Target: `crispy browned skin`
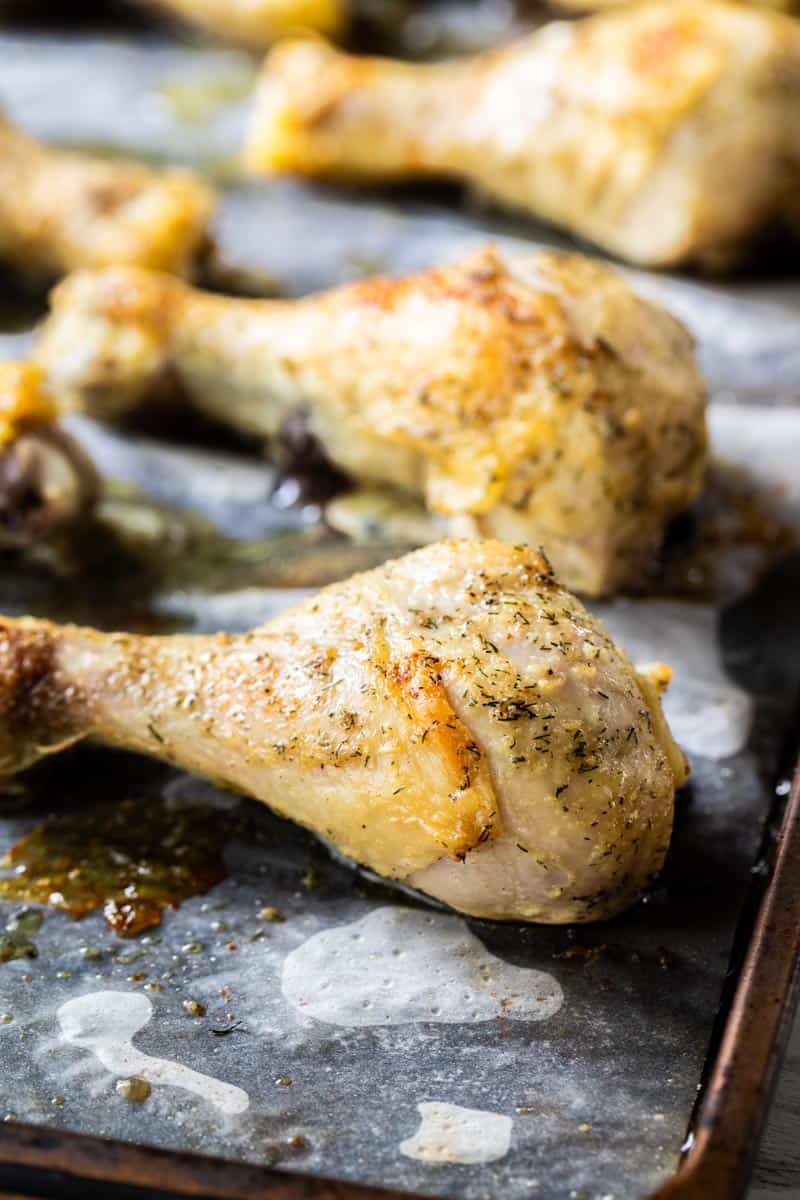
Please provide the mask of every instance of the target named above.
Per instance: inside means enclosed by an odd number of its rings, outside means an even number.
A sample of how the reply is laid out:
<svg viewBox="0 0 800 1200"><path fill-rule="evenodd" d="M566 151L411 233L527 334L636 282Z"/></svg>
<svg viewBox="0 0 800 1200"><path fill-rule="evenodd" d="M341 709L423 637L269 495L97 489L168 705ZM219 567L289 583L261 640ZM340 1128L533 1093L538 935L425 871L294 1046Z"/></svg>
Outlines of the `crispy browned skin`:
<svg viewBox="0 0 800 1200"><path fill-rule="evenodd" d="M247 432L273 438L290 415L302 410L330 460L359 484L383 484L420 497L451 531L543 545L568 586L592 594L608 592L637 579L661 540L666 522L692 500L701 486L706 451L705 396L688 333L663 309L637 297L615 271L582 257L532 252L505 255L490 247L453 265L398 280L373 279L296 302L234 300L197 291L165 276L128 270L76 274L57 288L35 354L66 403L103 415L121 411L155 393L166 376L199 408Z"/></svg>
<svg viewBox="0 0 800 1200"><path fill-rule="evenodd" d="M42 551L89 516L98 497L99 483L95 470L80 447L56 424L57 407L53 398L43 385L42 372L31 364L0 362L0 548Z"/></svg>
<svg viewBox="0 0 800 1200"><path fill-rule="evenodd" d="M255 172L294 172L311 176L387 179L432 175L464 178L497 200L567 228L632 261L660 266L690 261L720 268L739 256L754 237L776 224L800 225L800 25L785 15L696 0L671 0L573 22L554 23L520 41L471 59L423 65L347 56L319 43L287 43L267 57L251 125L246 157Z"/></svg>
<svg viewBox="0 0 800 1200"><path fill-rule="evenodd" d="M335 36L342 32L346 23L346 0L138 0L144 7L159 8L220 38L257 49L264 49L279 39L302 30L311 30L330 36Z"/></svg>
<svg viewBox="0 0 800 1200"><path fill-rule="evenodd" d="M48 147L18 130L0 116L0 260L32 283L47 282L76 268L125 263L182 274L190 272L199 251L204 247L213 204L212 190L196 176L182 169L154 170L135 163L109 160Z"/></svg>
<svg viewBox="0 0 800 1200"><path fill-rule="evenodd" d="M388 877L403 881L474 915L555 923L603 918L630 904L660 868L670 839L674 789L684 781L687 767L665 724L654 682L636 672L593 617L553 579L547 560L530 550L496 542L440 542L326 590L247 635L141 637L60 626L32 619L0 621L0 769L7 775L81 737L154 755L251 795L331 840L343 853Z"/></svg>

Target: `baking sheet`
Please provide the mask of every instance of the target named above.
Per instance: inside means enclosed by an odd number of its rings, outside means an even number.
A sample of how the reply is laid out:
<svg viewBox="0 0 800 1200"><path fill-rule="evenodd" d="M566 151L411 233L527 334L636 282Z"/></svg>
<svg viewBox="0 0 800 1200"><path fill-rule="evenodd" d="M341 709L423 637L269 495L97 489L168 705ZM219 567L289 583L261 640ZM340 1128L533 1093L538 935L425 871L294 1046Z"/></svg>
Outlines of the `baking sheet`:
<svg viewBox="0 0 800 1200"><path fill-rule="evenodd" d="M625 599L597 608L636 659L664 658L677 668L668 713L692 758L693 782L680 802L674 844L664 876L645 903L610 924L572 929L509 927L460 919L364 878L289 824L197 781L126 758L87 751L45 773L19 811L0 820L2 849L52 811L77 813L134 796L147 814L155 796L175 815L195 804L217 807L228 877L208 894L188 900L148 936L122 942L96 913L76 924L49 910L32 940L39 957L0 963L0 1087L3 1116L25 1121L260 1162L430 1194L479 1197L641 1196L674 1172L694 1102L739 913L750 882L773 792L778 749L800 670L793 588L800 574L791 564L753 595L754 555L745 547L729 554L718 604ZM76 34L71 42L29 35L0 36L0 104L39 135L193 161L229 180L253 64L237 53ZM230 586L177 577L110 608L99 586L75 590L5 569L0 579L0 609L58 614L81 603L97 621L206 630L247 628L305 593L316 573L352 569L340 548L303 547L305 516L276 511L269 501L273 478L265 464L131 438L80 420L73 425L103 468L170 505L194 506L234 536L263 539L281 530L271 574L291 588L254 587L258 564ZM263 269L290 295L376 270L403 271L454 255L484 237L560 241L540 229L464 208L453 215L450 195L358 197L283 181L267 185L227 183L217 229L224 261ZM800 313L793 286L741 282L723 286L632 273L638 286L663 298L694 330L713 395L711 422L715 454L739 465L782 519L800 522L796 458L800 429ZM165 1083L139 1104L116 1094L116 1080L135 1071L134 1050L162 1060ZM0 338L3 357L23 352L30 334L22 328ZM421 1162L426 1155L496 1158L483 1162ZM282 924L258 917L265 906L280 909ZM376 978L390 981L378 1001L370 989ZM186 1012L186 1000L206 1008L202 1017Z"/></svg>

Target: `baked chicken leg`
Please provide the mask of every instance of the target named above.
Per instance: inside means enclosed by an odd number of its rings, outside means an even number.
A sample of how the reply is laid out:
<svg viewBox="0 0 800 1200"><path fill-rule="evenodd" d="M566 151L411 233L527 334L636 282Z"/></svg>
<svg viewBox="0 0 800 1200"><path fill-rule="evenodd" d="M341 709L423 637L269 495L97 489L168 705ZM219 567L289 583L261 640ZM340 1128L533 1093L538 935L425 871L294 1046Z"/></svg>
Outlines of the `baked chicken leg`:
<svg viewBox="0 0 800 1200"><path fill-rule="evenodd" d="M696 0L671 0L577 22L554 23L515 43L471 59L423 65L347 56L319 43L289 43L272 51L265 65L250 130L247 158L253 170L381 180L418 176L461 177L499 201L551 221L639 264L666 265L690 261L713 267L728 265L754 236L777 224L800 229L800 25L786 16Z"/></svg>
<svg viewBox="0 0 800 1200"><path fill-rule="evenodd" d="M631 903L661 867L670 838L674 789L684 781L687 767L664 722L654 682L635 671L592 616L555 582L546 559L533 551L501 544L451 541L432 546L325 590L301 606L244 635L142 637L107 633L29 619L0 621L0 771L8 775L81 738L155 755L257 798L327 838L351 858L476 916L558 923L606 918Z"/></svg>
<svg viewBox="0 0 800 1200"><path fill-rule="evenodd" d="M154 170L135 163L108 160L49 147L21 132L0 116L0 259L31 283L47 282L75 268L127 263L185 275L205 243L213 202L210 188L192 173L178 169Z"/></svg>
<svg viewBox="0 0 800 1200"><path fill-rule="evenodd" d="M79 446L56 423L57 405L43 386L40 371L31 365L0 362L0 550L23 550L46 560L58 557L61 540L90 515L99 493L100 483L93 465Z"/></svg>
<svg viewBox="0 0 800 1200"><path fill-rule="evenodd" d="M583 258L549 253L501 254L490 247L453 265L400 280L372 279L299 301L234 300L194 290L167 276L127 269L75 274L57 288L35 354L66 404L110 416L174 385L199 408L249 433L274 438L300 411L332 464L358 483L386 485L421 497L449 532L542 544L568 586L590 594L607 593L638 576L661 539L666 522L692 500L700 488L705 460L705 397L688 333L664 310L637 297L614 271Z"/></svg>
<svg viewBox="0 0 800 1200"><path fill-rule="evenodd" d="M264 49L280 38L302 30L313 30L331 37L340 33L346 22L346 0L140 0L141 4L151 8L159 8L220 38L257 49Z"/></svg>

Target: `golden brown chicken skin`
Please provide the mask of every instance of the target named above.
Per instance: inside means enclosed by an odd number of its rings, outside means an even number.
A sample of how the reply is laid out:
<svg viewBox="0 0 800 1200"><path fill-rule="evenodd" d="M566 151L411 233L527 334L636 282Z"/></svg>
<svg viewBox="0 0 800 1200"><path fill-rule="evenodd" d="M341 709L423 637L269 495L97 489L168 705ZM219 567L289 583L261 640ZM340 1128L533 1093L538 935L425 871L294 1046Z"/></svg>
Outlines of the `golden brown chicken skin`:
<svg viewBox="0 0 800 1200"><path fill-rule="evenodd" d="M188 274L207 239L207 228L213 208L212 190L194 174L181 170L155 170L130 162L112 161L46 146L19 130L0 116L0 262L12 268L25 280L34 284L50 281L74 269L124 263L182 274Z"/></svg>
<svg viewBox="0 0 800 1200"><path fill-rule="evenodd" d="M498 201L563 227L632 262L661 266L690 262L719 268L738 258L754 238L777 223L800 229L800 24L784 15L695 0L670 0L574 22L556 22L520 41L471 59L423 65L347 56L319 43L289 43L276 48L266 60L250 129L246 158L254 172L293 172L310 176L381 180L420 176L446 176L464 179Z"/></svg>
<svg viewBox="0 0 800 1200"><path fill-rule="evenodd" d="M162 10L219 38L256 49L264 49L279 39L301 31L312 31L333 37L342 32L346 23L346 0L139 0L144 6Z"/></svg>
<svg viewBox="0 0 800 1200"><path fill-rule="evenodd" d="M605 918L630 904L660 869L670 839L674 792L686 777L686 762L669 734L653 682L634 670L594 617L557 584L544 557L532 550L495 543L454 541L436 544L331 588L246 635L148 637L103 633L35 620L0 620L0 770L7 775L80 738L151 754L248 794L322 835L351 858L476 916L557 923Z"/></svg>
<svg viewBox="0 0 800 1200"><path fill-rule="evenodd" d="M534 251L505 255L491 246L452 265L396 280L375 278L298 301L239 300L201 292L163 275L123 269L77 274L57 287L34 354L65 403L101 415L114 415L155 395L167 380L200 409L250 434L273 438L300 411L331 462L358 484L389 486L402 494L420 497L449 531L543 545L567 585L589 594L608 593L638 578L661 540L666 522L693 500L702 483L706 455L705 396L688 333L663 309L637 297L615 271L582 257Z"/></svg>

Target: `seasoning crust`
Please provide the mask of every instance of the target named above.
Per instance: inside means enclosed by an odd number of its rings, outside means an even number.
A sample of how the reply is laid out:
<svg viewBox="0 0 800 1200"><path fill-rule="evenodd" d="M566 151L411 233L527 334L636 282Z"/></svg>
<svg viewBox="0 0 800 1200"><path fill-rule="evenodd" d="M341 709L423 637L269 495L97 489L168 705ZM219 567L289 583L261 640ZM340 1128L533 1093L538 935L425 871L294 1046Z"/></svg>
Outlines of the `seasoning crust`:
<svg viewBox="0 0 800 1200"><path fill-rule="evenodd" d="M666 523L692 501L701 488L706 460L705 392L687 330L660 307L638 297L616 271L581 256L546 252L504 253L491 245L452 264L400 279L374 278L298 301L236 300L200 292L165 276L129 269L76 274L57 287L34 354L65 404L110 417L156 396L167 384L200 409L248 433L275 440L291 415L301 412L328 459L356 484L385 486L421 499L446 532L543 545L567 586L594 596L637 582L660 543Z"/></svg>

